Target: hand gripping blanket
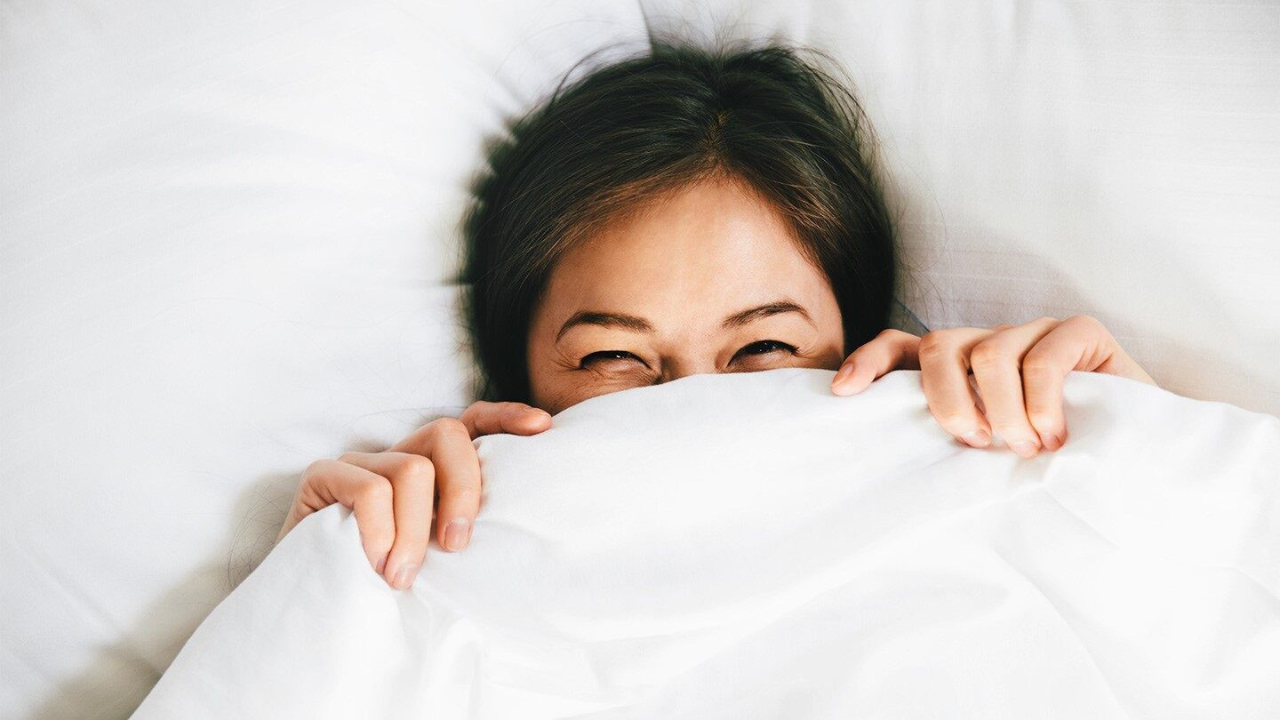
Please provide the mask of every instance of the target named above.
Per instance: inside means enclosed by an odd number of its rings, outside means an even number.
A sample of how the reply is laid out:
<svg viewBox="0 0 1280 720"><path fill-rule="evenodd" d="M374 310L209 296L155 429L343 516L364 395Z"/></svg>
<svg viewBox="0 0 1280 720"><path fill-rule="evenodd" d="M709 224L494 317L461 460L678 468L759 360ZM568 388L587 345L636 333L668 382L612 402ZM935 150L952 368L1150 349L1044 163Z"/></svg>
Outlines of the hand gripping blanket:
<svg viewBox="0 0 1280 720"><path fill-rule="evenodd" d="M949 437L929 414L917 372L893 372L856 397L831 396L829 371L788 369L746 374L703 375L590 399L555 416L552 429L534 438L500 435L479 439L485 492L469 549L449 554L434 544L412 589L394 591L368 567L351 512L335 505L302 522L201 625L138 711L139 718L397 717L508 720L526 718L798 719L815 718L1280 718L1280 420L1218 403L1195 401L1122 378L1072 372L1065 382L1069 439L1064 448L1027 461L1004 449L970 450Z"/></svg>

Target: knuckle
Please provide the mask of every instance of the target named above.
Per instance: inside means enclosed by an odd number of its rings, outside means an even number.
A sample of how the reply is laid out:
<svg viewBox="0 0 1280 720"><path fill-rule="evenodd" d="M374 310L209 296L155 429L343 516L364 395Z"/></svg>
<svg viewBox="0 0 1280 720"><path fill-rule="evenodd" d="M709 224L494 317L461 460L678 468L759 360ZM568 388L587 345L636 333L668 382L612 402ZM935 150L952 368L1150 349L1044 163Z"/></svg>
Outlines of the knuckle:
<svg viewBox="0 0 1280 720"><path fill-rule="evenodd" d="M432 462L424 456L415 454L407 454L400 458L396 465L395 474L398 476L416 479L428 476L434 472L434 466Z"/></svg>
<svg viewBox="0 0 1280 720"><path fill-rule="evenodd" d="M494 402L481 400L474 402L467 407L462 414L463 417L473 417L478 414L489 412L500 405Z"/></svg>
<svg viewBox="0 0 1280 720"><path fill-rule="evenodd" d="M1070 317L1065 322L1074 326L1078 326L1091 329L1104 329L1102 323L1092 316L1084 314L1079 314Z"/></svg>
<svg viewBox="0 0 1280 720"><path fill-rule="evenodd" d="M468 406L461 414L458 419L465 426L468 422L473 423L476 415L486 412L486 407L492 403L485 401L477 401Z"/></svg>
<svg viewBox="0 0 1280 720"><path fill-rule="evenodd" d="M321 478L328 474L332 467L333 461L326 459L317 459L309 464L305 469L302 476L304 480L316 480Z"/></svg>
<svg viewBox="0 0 1280 720"><path fill-rule="evenodd" d="M443 437L466 438L469 442L470 436L465 424L460 419L451 417L443 417L432 422L432 428L438 437L445 438Z"/></svg>
<svg viewBox="0 0 1280 720"><path fill-rule="evenodd" d="M341 454L337 459L340 463L341 462L349 464L354 464L354 462L357 458L357 454L353 451L349 451Z"/></svg>
<svg viewBox="0 0 1280 720"><path fill-rule="evenodd" d="M1058 371L1045 355L1029 353L1022 363L1022 369L1024 377L1028 377L1036 379L1041 379L1050 378L1058 373Z"/></svg>
<svg viewBox="0 0 1280 720"><path fill-rule="evenodd" d="M974 346L970 353L970 364L976 369L991 369L1007 363L1003 348L999 344L987 341L983 341Z"/></svg>
<svg viewBox="0 0 1280 720"><path fill-rule="evenodd" d="M370 479L354 492L359 502L377 505L390 503L393 495L392 485L384 479Z"/></svg>
<svg viewBox="0 0 1280 720"><path fill-rule="evenodd" d="M946 330L930 331L921 337L918 352L922 358L937 359L944 356L948 351L950 336L946 334Z"/></svg>

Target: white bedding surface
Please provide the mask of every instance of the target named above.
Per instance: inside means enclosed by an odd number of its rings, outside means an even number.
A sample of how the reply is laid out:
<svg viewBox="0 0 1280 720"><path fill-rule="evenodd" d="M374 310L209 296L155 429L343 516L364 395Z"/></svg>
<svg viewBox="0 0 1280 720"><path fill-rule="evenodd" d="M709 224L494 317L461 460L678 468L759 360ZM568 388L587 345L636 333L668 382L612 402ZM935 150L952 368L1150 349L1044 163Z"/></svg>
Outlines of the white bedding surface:
<svg viewBox="0 0 1280 720"><path fill-rule="evenodd" d="M321 717L778 719L801 718L1274 718L1280 697L1280 419L1219 404L1193 401L1125 379L1073 373L1066 384L1071 441L1059 452L1026 461L1008 452L962 448L932 422L915 372L895 372L853 399L831 396L827 370L784 370L743 375L701 376L591 399L556 416L554 429L536 437L494 436L477 441L487 484L472 544L460 554L435 547L410 591L391 590L368 566L351 512L334 506L305 520L201 626L134 717L138 718Z"/></svg>

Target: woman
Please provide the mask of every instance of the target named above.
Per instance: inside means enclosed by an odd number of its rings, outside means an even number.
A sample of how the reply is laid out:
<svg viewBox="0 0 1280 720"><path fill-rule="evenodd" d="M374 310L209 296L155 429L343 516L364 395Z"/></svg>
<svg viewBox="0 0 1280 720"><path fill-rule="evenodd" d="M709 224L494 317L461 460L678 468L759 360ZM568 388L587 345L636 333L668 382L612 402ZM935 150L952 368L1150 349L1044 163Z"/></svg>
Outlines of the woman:
<svg viewBox="0 0 1280 720"><path fill-rule="evenodd" d="M777 44L705 50L675 41L655 41L649 54L604 66L565 88L514 126L511 139L495 151L467 220L470 331L486 387L461 417L435 420L382 453L349 452L306 468L280 538L308 514L338 501L354 510L369 563L395 588L408 588L424 560L430 537L450 552L465 549L480 502L482 479L473 438L492 433L538 434L552 426L554 414L589 397L706 372L738 372L790 367L837 369L831 391L852 396L892 369L919 369L930 412L958 440L975 448L989 447L995 434L1024 458L1060 448L1066 440L1061 382L1070 370L1105 372L1155 384L1097 321L1083 316L985 328L957 328L916 335L888 328L896 275L893 228L872 160L870 131L855 97L818 65L801 59L804 51Z"/></svg>

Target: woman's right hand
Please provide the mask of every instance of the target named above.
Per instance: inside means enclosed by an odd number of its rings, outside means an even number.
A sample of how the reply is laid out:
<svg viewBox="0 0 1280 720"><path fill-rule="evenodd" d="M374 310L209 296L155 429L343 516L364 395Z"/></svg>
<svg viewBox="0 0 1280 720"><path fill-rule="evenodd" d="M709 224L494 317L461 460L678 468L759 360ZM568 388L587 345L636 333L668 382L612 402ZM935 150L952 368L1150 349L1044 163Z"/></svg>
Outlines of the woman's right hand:
<svg viewBox="0 0 1280 720"><path fill-rule="evenodd" d="M481 498L481 476L478 456L472 441L479 436L502 433L533 435L544 431L552 425L549 413L521 403L476 402L458 418L441 418L426 424L383 453L346 452L336 460L322 459L311 463L302 475L290 510L276 542L308 515L337 502L351 509L359 527L363 548L371 565L393 588L409 588L421 566L432 534L433 509L436 521L434 533L441 547L454 552L467 546Z"/></svg>

